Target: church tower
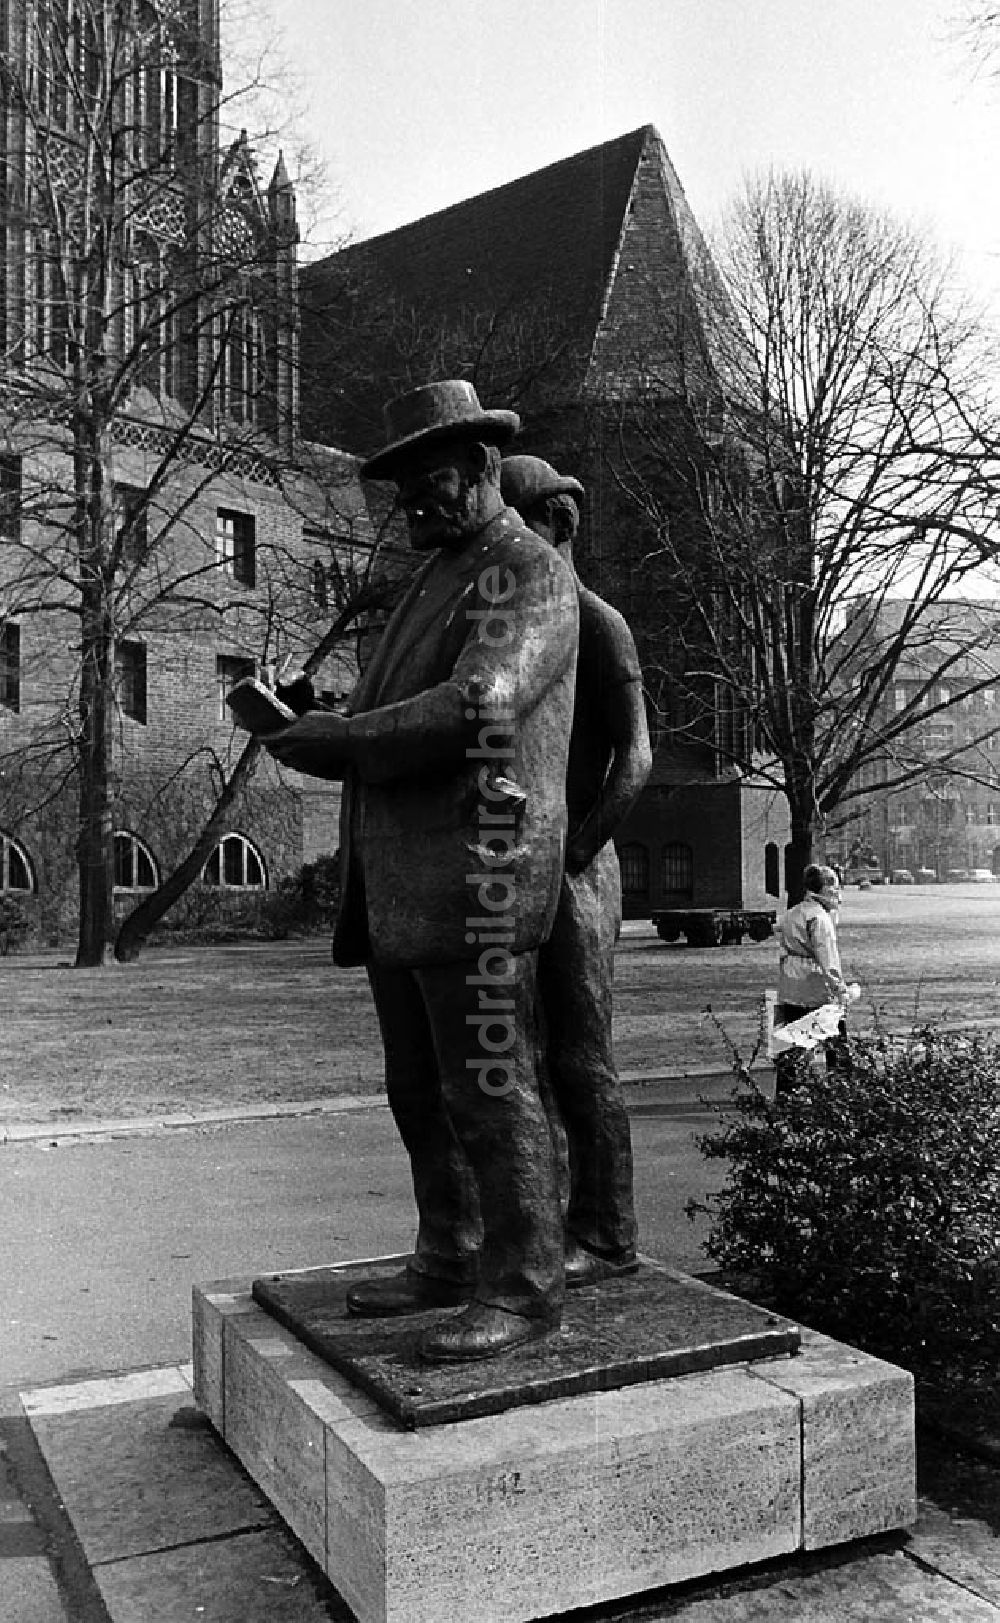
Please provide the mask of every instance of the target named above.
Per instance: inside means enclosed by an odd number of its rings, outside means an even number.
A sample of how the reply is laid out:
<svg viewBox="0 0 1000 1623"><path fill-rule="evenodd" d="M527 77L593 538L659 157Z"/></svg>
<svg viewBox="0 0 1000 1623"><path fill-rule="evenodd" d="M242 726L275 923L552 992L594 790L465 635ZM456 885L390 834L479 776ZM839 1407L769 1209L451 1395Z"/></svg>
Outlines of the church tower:
<svg viewBox="0 0 1000 1623"><path fill-rule="evenodd" d="M95 365L114 395L114 408L136 415L193 414L207 427L290 435L297 426L293 382L285 359L294 352L295 240L295 197L282 164L265 199L245 135L220 157L221 74L218 0L0 0L0 352L7 375L82 372Z"/></svg>

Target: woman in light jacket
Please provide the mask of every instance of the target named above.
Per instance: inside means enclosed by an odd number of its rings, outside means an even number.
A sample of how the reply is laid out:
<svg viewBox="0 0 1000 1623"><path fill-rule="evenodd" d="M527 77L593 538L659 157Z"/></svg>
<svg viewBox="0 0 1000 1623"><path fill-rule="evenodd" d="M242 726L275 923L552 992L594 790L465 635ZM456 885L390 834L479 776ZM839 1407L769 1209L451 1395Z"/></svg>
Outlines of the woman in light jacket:
<svg viewBox="0 0 1000 1623"><path fill-rule="evenodd" d="M842 973L836 931L841 895L840 883L833 868L809 864L804 873L805 898L786 912L776 928L780 944L779 974L775 1025L787 1024L826 1004L849 1001L850 993ZM776 1064L778 1094L793 1086L795 1069L793 1053L778 1056ZM843 1064L846 1026L842 1021L840 1036L826 1043L828 1069L836 1069Z"/></svg>

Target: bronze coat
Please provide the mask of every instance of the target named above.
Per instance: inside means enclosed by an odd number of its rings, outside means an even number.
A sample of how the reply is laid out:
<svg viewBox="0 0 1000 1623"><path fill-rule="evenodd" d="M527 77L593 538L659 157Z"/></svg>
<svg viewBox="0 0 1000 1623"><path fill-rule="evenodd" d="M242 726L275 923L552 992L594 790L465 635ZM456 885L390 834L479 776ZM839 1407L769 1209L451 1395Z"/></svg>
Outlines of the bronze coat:
<svg viewBox="0 0 1000 1623"><path fill-rule="evenodd" d="M577 589L573 575L554 549L526 529L513 509L505 509L459 554L438 553L420 570L390 620L350 702L353 764L345 775L341 822L342 904L334 941L334 961L408 968L479 959L492 917L511 953L536 948L551 932L562 879L566 825L566 769L573 710L578 631ZM485 847L485 835L502 832L503 863ZM501 875L485 907L479 883Z"/></svg>

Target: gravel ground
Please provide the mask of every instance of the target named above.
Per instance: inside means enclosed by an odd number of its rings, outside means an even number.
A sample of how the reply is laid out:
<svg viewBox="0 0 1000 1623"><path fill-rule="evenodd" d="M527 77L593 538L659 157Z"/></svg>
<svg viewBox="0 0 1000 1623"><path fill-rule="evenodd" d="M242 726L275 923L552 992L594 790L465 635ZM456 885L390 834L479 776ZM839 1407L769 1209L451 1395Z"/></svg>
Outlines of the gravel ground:
<svg viewBox="0 0 1000 1623"><path fill-rule="evenodd" d="M16 956L0 961L5 1016L0 1036L0 1124L182 1112L372 1092L381 1084L381 1059L377 1027L364 973L334 968L325 938L273 945L149 950L137 964L102 970L73 970L68 952ZM960 1025L1000 1026L1000 885L847 889L839 928L845 973L862 984L864 999L851 1018L858 1028L879 1020L895 1030L929 1019ZM748 1058L756 1041L760 995L776 981L777 954L774 942L700 950L661 943L648 923L630 921L624 930L616 965L616 1050L622 1073L692 1072L729 1066L733 1045Z"/></svg>

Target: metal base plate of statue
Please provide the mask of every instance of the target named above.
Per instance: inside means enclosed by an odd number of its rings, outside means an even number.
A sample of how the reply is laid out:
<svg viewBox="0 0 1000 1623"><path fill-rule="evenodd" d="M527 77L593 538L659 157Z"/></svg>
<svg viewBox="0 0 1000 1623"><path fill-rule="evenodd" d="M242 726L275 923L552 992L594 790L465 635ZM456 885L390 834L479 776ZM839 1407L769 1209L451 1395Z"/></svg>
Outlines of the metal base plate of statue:
<svg viewBox="0 0 1000 1623"><path fill-rule="evenodd" d="M344 1300L349 1286L386 1272L366 1266L277 1275L253 1281L253 1298L310 1349L376 1399L402 1426L415 1428L497 1414L520 1405L615 1388L798 1350L799 1328L760 1308L682 1276L643 1263L637 1272L568 1293L559 1331L483 1362L429 1363L419 1353L419 1340L443 1316L440 1309L392 1318L358 1318L347 1313Z"/></svg>
<svg viewBox="0 0 1000 1623"><path fill-rule="evenodd" d="M379 1401L261 1307L247 1278L197 1287L194 1294L195 1392L214 1427L363 1623L439 1623L442 1616L475 1617L478 1623L517 1623L609 1601L801 1550L813 1550L907 1526L915 1517L912 1377L902 1370L802 1328L799 1349L743 1358L667 1377L644 1337L671 1300L688 1322L662 1325L660 1353L699 1352L729 1318L732 1346L744 1335L789 1327L721 1292L650 1263L632 1282L635 1297L656 1296L657 1313L638 1308L639 1330L622 1328L627 1280L583 1290L561 1333L528 1349L515 1365L411 1366L401 1348L415 1326L357 1320L362 1363L379 1336L397 1347L380 1357L428 1398L430 1419L400 1421ZM626 1350L648 1370L644 1379L611 1387L598 1375L592 1389L543 1393L535 1383L547 1354L564 1380L580 1376L588 1337L596 1362L623 1363ZM288 1297L331 1303L363 1269L355 1264L274 1278ZM460 1420L444 1417L443 1408L470 1394L491 1405L505 1385L518 1389L514 1406ZM385 1257L363 1265L370 1272L394 1272L406 1259Z"/></svg>

